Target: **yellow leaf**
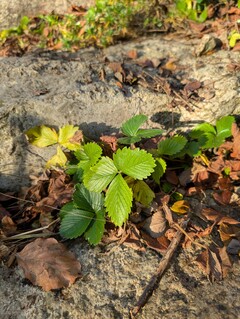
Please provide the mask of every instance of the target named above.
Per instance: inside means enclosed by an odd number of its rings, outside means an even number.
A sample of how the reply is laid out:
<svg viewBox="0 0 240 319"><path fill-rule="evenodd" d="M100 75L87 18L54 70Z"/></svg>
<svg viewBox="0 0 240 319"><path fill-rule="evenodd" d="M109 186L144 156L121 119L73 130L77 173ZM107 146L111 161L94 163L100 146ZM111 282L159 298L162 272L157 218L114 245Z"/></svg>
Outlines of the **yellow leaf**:
<svg viewBox="0 0 240 319"><path fill-rule="evenodd" d="M41 126L37 126L33 128L30 129L25 133L28 139L31 144L42 148L51 145L56 144L58 140L58 135L54 129L52 128L47 127L43 125Z"/></svg>
<svg viewBox="0 0 240 319"><path fill-rule="evenodd" d="M46 164L46 168L51 168L49 167L56 166L63 167L65 166L67 162L67 158L63 151L62 150L60 146L58 146L57 149L57 154L52 157Z"/></svg>
<svg viewBox="0 0 240 319"><path fill-rule="evenodd" d="M82 132L78 130L78 127L74 127L73 125L65 125L65 126L59 129L59 134L58 143L67 148L70 150L74 151L80 148L80 141L71 141L76 133L77 131Z"/></svg>
<svg viewBox="0 0 240 319"><path fill-rule="evenodd" d="M187 201L183 200L179 200L181 201L177 201L171 206L171 210L176 213L180 214L184 214L188 213L188 212L190 208L190 207Z"/></svg>

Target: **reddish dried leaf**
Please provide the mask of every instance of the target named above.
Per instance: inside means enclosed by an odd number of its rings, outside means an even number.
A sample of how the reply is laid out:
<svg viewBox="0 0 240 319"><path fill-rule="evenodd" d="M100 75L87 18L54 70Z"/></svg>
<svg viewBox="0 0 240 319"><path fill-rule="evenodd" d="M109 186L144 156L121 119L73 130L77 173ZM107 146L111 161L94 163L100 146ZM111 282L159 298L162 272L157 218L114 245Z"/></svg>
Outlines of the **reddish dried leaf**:
<svg viewBox="0 0 240 319"><path fill-rule="evenodd" d="M135 250L140 251L146 251L145 246L144 248L141 242L141 236L139 231L136 226L132 224L130 228L126 231L127 236L121 240L120 240L119 244L123 243L126 246Z"/></svg>
<svg viewBox="0 0 240 319"><path fill-rule="evenodd" d="M206 274L211 282L215 281L216 280L222 280L223 278L222 267L217 255L217 254L209 249L208 249L199 254L196 260L200 267Z"/></svg>
<svg viewBox="0 0 240 319"><path fill-rule="evenodd" d="M117 148L117 140L118 140L116 136L109 136L103 135L105 136L101 136L100 139L103 143L110 147L110 149L114 152L116 152Z"/></svg>
<svg viewBox="0 0 240 319"><path fill-rule="evenodd" d="M116 72L123 73L124 75L124 70L121 63L117 62L110 62L108 65L108 66L115 74Z"/></svg>
<svg viewBox="0 0 240 319"><path fill-rule="evenodd" d="M152 216L147 218L144 223L143 228L151 237L156 238L157 238L163 235L166 229L166 219L164 214L162 210L160 209L158 209Z"/></svg>
<svg viewBox="0 0 240 319"><path fill-rule="evenodd" d="M220 193L214 192L213 195L213 199L214 197L215 201L223 205L226 205L230 203L232 195L232 192L229 190L224 190Z"/></svg>
<svg viewBox="0 0 240 319"><path fill-rule="evenodd" d="M18 265L23 269L25 277L31 281L35 285L41 286L46 291L67 287L74 283L77 278L80 277L81 265L71 252L69 252L63 244L57 242L57 240L53 238L45 239L39 238L27 245L25 247L17 256Z"/></svg>
<svg viewBox="0 0 240 319"><path fill-rule="evenodd" d="M200 81L195 80L193 81L192 81L185 85L184 90L187 91L194 92L192 91L198 90L201 86L202 85Z"/></svg>
<svg viewBox="0 0 240 319"><path fill-rule="evenodd" d="M153 68L154 66L153 62L149 59L147 58L143 58L138 60L135 62L143 68L148 67Z"/></svg>
<svg viewBox="0 0 240 319"><path fill-rule="evenodd" d="M174 185L178 185L179 184L179 180L177 174L176 175L176 171L172 170L169 170L167 169L165 174L166 178L166 180L170 183Z"/></svg>
<svg viewBox="0 0 240 319"><path fill-rule="evenodd" d="M2 227L3 230L5 234L11 234L15 233L17 229L17 225L14 222L10 216L4 216L1 221Z"/></svg>
<svg viewBox="0 0 240 319"><path fill-rule="evenodd" d="M240 142L240 131L236 123L233 123L232 126L233 143L233 150L231 154L231 157L238 159L240 159L240 146L239 148Z"/></svg>
<svg viewBox="0 0 240 319"><path fill-rule="evenodd" d="M219 212L214 210L215 209L208 208L204 208L203 210L202 208L201 215L203 216L208 220L219 225L219 224L223 223L232 224L230 225L235 225L240 224L240 222L230 217L226 216Z"/></svg>
<svg viewBox="0 0 240 319"><path fill-rule="evenodd" d="M152 249L157 250L155 251L162 253L163 255L166 251L170 243L170 242L165 236L161 236L157 238L152 238L151 236L144 232L141 232L142 237L146 245Z"/></svg>
<svg viewBox="0 0 240 319"><path fill-rule="evenodd" d="M127 56L131 59L137 59L138 55L137 50L133 49L131 51L130 49L127 53Z"/></svg>
<svg viewBox="0 0 240 319"><path fill-rule="evenodd" d="M233 48L232 51L235 52L240 51L240 42L237 42Z"/></svg>
<svg viewBox="0 0 240 319"><path fill-rule="evenodd" d="M235 237L236 238L240 239L240 227L239 227L235 225L229 225L225 223L221 223L221 225L219 227L219 232L221 239L222 240L224 244L228 244L231 240L231 239Z"/></svg>

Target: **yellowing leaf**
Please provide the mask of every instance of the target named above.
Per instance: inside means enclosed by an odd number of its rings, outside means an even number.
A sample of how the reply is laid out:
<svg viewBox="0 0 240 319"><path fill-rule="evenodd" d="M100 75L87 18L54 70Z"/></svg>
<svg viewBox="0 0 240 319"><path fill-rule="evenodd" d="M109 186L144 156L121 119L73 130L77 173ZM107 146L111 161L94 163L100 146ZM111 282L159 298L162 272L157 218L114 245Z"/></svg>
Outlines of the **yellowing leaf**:
<svg viewBox="0 0 240 319"><path fill-rule="evenodd" d="M58 135L54 129L52 128L47 127L43 125L41 126L37 126L33 128L30 129L25 133L30 143L35 146L40 147L44 147L55 144L58 142Z"/></svg>
<svg viewBox="0 0 240 319"><path fill-rule="evenodd" d="M155 194L147 184L143 181L136 180L132 188L133 192L133 197L134 197L136 201L140 202L142 204L147 207L152 201L155 196Z"/></svg>
<svg viewBox="0 0 240 319"><path fill-rule="evenodd" d="M187 201L183 200L179 200L181 201L177 201L171 206L171 210L176 213L180 214L184 214L188 213L188 212L190 208L190 207Z"/></svg>
<svg viewBox="0 0 240 319"><path fill-rule="evenodd" d="M59 129L59 132L58 143L67 148L70 150L71 150L75 151L79 149L80 145L79 141L75 141L71 140L74 136L78 130L78 127L74 127L73 125L65 125L65 126Z"/></svg>
<svg viewBox="0 0 240 319"><path fill-rule="evenodd" d="M67 159L66 155L65 155L60 146L58 146L57 149L57 154L52 157L46 164L46 168L49 168L53 166L57 166L64 167L66 165Z"/></svg>

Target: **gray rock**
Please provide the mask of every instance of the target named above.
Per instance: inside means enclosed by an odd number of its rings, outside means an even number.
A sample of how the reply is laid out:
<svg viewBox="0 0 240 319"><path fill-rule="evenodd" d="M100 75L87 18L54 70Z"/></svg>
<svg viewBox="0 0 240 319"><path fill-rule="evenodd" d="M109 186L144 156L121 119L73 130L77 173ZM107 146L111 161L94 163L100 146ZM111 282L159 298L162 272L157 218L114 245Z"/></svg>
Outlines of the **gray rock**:
<svg viewBox="0 0 240 319"><path fill-rule="evenodd" d="M172 116L175 120L174 127L189 127L202 120L213 122L220 116L239 113L239 74L230 73L225 66L233 60L239 60L238 54L222 51L210 56L194 57L193 52L194 43L165 40L161 37L144 39L139 43L128 43L109 48L102 52L91 49L81 51L75 54L61 53L34 53L21 58L0 58L0 120L1 138L0 161L1 168L0 181L1 188L15 190L29 183L29 174L40 173L45 162L54 152L54 148L40 149L28 145L23 135L24 131L35 125L44 124L57 126L69 123L81 126L87 135L95 138L102 133L110 133L116 131L124 120L135 114L144 113L150 117L149 126L160 126L171 128ZM43 292L40 288L30 285L24 281L19 268L9 269L4 266L0 267L0 318L13 319L47 318L54 319L72 318L77 319L129 319L129 311L134 305L157 267L161 257L156 253L148 249L146 253L113 244L105 248L101 246L94 248L77 239L70 247L82 265L83 277L70 287L59 294ZM240 283L240 266L236 263L228 276L223 282L210 284L206 278L195 264L196 252L190 249L177 254L161 281L159 286L138 317L140 319L157 318L170 319L238 319L240 311L239 291ZM172 110L168 108L169 96L140 87L130 87L127 96L117 87L112 73L103 62L103 56L107 56L112 60L119 61L126 52L134 48L149 58L163 58L172 57L177 58L189 78L208 82L215 95L209 100L191 104L192 111L179 103L179 107ZM100 81L98 74L104 67L106 71L106 82Z"/></svg>
<svg viewBox="0 0 240 319"><path fill-rule="evenodd" d="M93 49L87 49L74 53L58 53L37 51L20 58L12 57L0 59L0 125L2 141L2 146L0 150L0 188L14 190L29 184L29 174L39 174L47 159L55 153L55 147L45 149L41 149L28 145L23 133L28 129L36 125L44 124L57 127L67 124L80 125L86 135L92 138L97 138L103 133L117 132L122 123L135 114L144 113L150 117L148 126L169 128L174 117L174 127L189 128L202 121L214 122L219 117L231 114L238 114L240 109L239 74L228 71L227 65L233 60L239 60L238 53L219 51L210 56L194 57L194 42L187 41L183 42L168 40L161 37L143 39L138 43L130 43L120 44L101 51ZM160 92L156 92L140 86L129 87L126 95L118 87L112 71L104 64L104 57L121 62L127 51L136 48L142 57L163 59L171 57L176 59L187 79L194 79L205 83L202 94L209 94L210 88L210 98L184 104L181 99L174 109L169 107L172 98ZM99 74L103 68L106 72L106 80L101 82Z"/></svg>

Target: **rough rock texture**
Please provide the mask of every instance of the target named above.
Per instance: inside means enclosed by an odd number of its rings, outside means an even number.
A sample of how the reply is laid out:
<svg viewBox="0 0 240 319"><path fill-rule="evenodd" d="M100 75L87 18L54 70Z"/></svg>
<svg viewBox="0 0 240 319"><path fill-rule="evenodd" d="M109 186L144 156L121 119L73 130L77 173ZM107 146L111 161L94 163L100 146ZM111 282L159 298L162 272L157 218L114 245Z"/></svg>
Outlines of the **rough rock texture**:
<svg viewBox="0 0 240 319"><path fill-rule="evenodd" d="M8 319L28 319L32 318L43 319L129 319L129 311L134 305L157 267L160 258L158 254L149 250L145 253L135 251L129 248L113 245L106 250L100 247L92 248L79 240L73 245L72 250L77 256L82 265L82 278L69 288L63 289L61 293L43 292L39 287L34 287L23 279L20 271L15 268L11 270L4 268L0 268L0 317ZM210 284L194 263L194 254L188 251L184 251L175 258L162 280L158 288L137 318L142 319L209 319L239 319L240 303L239 297L240 289L240 267L236 263L226 279L222 282Z"/></svg>
<svg viewBox="0 0 240 319"><path fill-rule="evenodd" d="M91 49L74 54L60 53L36 53L20 58L0 58L0 120L1 138L0 161L1 168L0 179L0 188L9 189L16 189L28 183L28 174L37 174L55 149L40 150L27 145L23 135L24 130L41 123L58 126L68 123L79 124L90 137L97 137L103 132L111 132L116 130L124 120L137 113L145 113L151 117L150 126L170 127L173 114L176 126L190 126L201 120L215 121L217 117L231 113L236 114L240 111L238 74L228 72L227 65L233 60L239 61L238 53L219 51L213 55L195 58L192 53L195 43L166 40L160 37L144 39L139 43L129 43L112 47L102 52ZM0 318L13 319L28 319L32 318L43 319L129 319L129 310L135 303L157 266L161 256L149 249L144 253L114 244L104 248L100 246L93 248L78 239L70 248L77 256L82 265L83 277L72 286L59 293L52 292L46 293L26 282L18 268L9 269L4 266L0 267ZM238 319L240 311L239 291L240 283L240 268L236 261L228 277L222 282L210 284L193 261L197 252L185 250L176 255L170 267L165 274L158 288L137 318L142 319ZM116 84L112 71L107 68L103 61L103 56L107 56L109 60L119 61L124 53L135 47L143 56L160 58L175 57L188 73L188 78L212 82L215 95L212 99L196 103L191 113L183 106L172 110L167 107L168 96L139 87L130 87L127 95L123 94ZM106 82L101 81L98 74L104 66L106 73Z"/></svg>
<svg viewBox="0 0 240 319"><path fill-rule="evenodd" d="M0 30L12 27L17 26L21 18L25 15L32 16L44 13L49 13L54 12L62 14L67 12L68 8L73 4L76 5L80 5L89 6L93 4L95 0L73 0L75 1L69 0L53 0L49 1L29 0L21 0L23 1L15 0L1 0L0 5Z"/></svg>
<svg viewBox="0 0 240 319"><path fill-rule="evenodd" d="M239 54L221 50L210 56L195 57L193 53L197 43L188 41L182 42L174 40L167 40L162 37L156 37L133 43L120 44L101 51L90 49L83 50L76 53L58 53L37 51L21 58L12 57L0 59L0 125L2 141L2 146L0 150L0 188L15 189L28 184L28 176L40 172L46 161L55 151L55 147L46 149L39 149L27 145L22 132L36 125L41 124L57 126L68 124L80 125L86 135L92 138L96 138L102 133L116 132L122 123L134 114L143 113L152 118L148 125L169 127L173 117L175 126L189 127L194 125L201 120L213 122L219 117L230 114L237 114L240 109L239 74L229 71L227 65L232 61L239 61ZM211 89L215 94L211 99L190 103L192 111L189 111L189 107L181 103L175 109L169 108L170 97L165 94L152 91L140 86L129 87L127 94L123 93L116 84L113 73L104 62L104 57L111 61L121 61L128 50L135 48L142 57L163 59L171 57L176 59L187 79L193 79L206 83L203 90ZM103 68L106 73L106 80L102 81L98 75Z"/></svg>

